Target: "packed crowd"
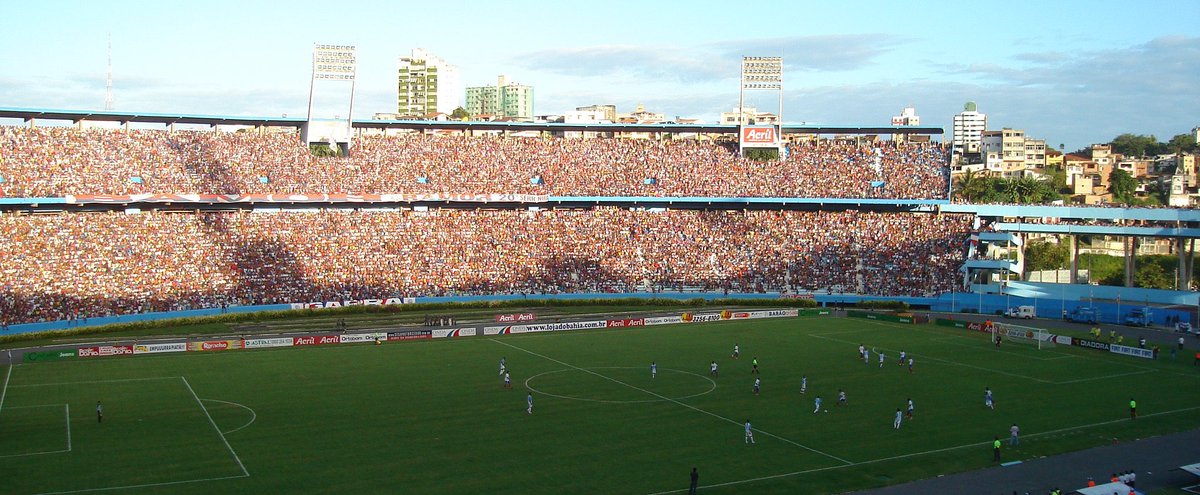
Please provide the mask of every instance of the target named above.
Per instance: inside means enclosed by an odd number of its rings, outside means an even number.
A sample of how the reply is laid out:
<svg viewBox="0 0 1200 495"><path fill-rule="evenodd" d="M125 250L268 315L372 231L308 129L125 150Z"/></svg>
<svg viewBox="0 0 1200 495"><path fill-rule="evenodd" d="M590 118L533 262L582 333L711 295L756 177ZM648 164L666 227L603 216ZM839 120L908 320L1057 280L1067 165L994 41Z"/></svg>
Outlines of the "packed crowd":
<svg viewBox="0 0 1200 495"><path fill-rule="evenodd" d="M77 129L58 127L0 127L0 197L58 197L66 195L193 194L269 194L508 193L576 196L821 197L915 199L945 199L947 194L948 153L938 144L899 144L888 141L859 144L837 141L789 145L786 158L778 162L756 162L740 158L730 146L695 140L661 141L618 139L585 139L439 136L418 134L364 137L354 141L350 157L315 157L294 133L254 132Z"/></svg>
<svg viewBox="0 0 1200 495"><path fill-rule="evenodd" d="M459 294L660 291L664 290L807 291L893 295L923 295L950 289L961 261L970 216L857 212L638 210L603 207L577 210L484 210L374 211L320 210L273 213L227 212L214 213L118 212L41 215L0 213L0 322L17 323L220 306Z"/></svg>

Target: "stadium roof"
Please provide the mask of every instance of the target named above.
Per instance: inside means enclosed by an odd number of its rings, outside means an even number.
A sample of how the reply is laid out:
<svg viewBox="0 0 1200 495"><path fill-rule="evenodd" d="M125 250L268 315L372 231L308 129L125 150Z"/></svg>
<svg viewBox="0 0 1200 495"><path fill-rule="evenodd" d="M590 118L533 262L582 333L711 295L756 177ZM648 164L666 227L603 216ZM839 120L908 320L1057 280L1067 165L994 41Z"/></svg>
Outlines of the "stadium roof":
<svg viewBox="0 0 1200 495"><path fill-rule="evenodd" d="M39 109L0 107L0 118L39 119L78 121L130 122L143 123L224 125L275 126L292 126L299 127L306 119L281 117L276 118L244 116L227 116L191 114L141 113L102 111Z"/></svg>
<svg viewBox="0 0 1200 495"><path fill-rule="evenodd" d="M738 126L719 124L597 124L505 122L421 121L416 120L354 120L353 127L363 129L462 130L497 131L622 132L720 133L725 134L736 134ZM194 114L142 113L124 112L0 107L0 118L64 120L73 122L90 121L174 124L272 126L301 127L307 119L295 117L231 116ZM807 124L797 125L784 124L782 133L787 134L895 134L941 135L945 132L941 127L919 126L876 126Z"/></svg>

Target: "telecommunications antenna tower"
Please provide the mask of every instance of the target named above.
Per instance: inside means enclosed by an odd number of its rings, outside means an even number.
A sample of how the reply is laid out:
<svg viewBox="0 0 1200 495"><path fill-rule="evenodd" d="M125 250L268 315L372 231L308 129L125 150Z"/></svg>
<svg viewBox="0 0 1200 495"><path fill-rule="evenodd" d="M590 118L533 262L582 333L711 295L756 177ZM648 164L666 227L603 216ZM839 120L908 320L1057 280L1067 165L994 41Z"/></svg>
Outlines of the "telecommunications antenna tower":
<svg viewBox="0 0 1200 495"><path fill-rule="evenodd" d="M111 32L108 36L107 53L107 68L106 91L104 110L107 111L113 111L114 109L112 72L112 53Z"/></svg>

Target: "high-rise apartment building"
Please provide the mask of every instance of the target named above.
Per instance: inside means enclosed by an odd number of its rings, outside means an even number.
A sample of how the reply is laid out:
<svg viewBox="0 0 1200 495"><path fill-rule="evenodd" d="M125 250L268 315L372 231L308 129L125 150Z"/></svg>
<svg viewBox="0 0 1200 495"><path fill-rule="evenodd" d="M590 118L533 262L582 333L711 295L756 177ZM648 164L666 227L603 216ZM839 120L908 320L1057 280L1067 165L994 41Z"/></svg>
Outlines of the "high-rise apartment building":
<svg viewBox="0 0 1200 495"><path fill-rule="evenodd" d="M399 115L419 118L438 113L450 114L461 105L462 86L457 66L446 63L442 58L431 55L423 49L415 48L410 56L400 58L398 73L398 104L397 111Z"/></svg>
<svg viewBox="0 0 1200 495"><path fill-rule="evenodd" d="M960 157L966 154L978 154L981 150L981 139L983 131L986 130L986 115L977 111L976 102L967 102L964 106L964 111L954 116L952 131L952 152L955 157Z"/></svg>
<svg viewBox="0 0 1200 495"><path fill-rule="evenodd" d="M891 117L891 126L920 126L920 117L915 112L915 107L909 106L903 109L900 115ZM906 134L892 134L892 140L898 142L904 142L907 138Z"/></svg>
<svg viewBox="0 0 1200 495"><path fill-rule="evenodd" d="M534 115L534 107L533 103L534 91L532 86L523 85L508 81L506 76L500 75L498 79L498 86L490 86L468 87L466 91L466 110L471 116L488 115L498 118L508 118L522 120L531 120Z"/></svg>

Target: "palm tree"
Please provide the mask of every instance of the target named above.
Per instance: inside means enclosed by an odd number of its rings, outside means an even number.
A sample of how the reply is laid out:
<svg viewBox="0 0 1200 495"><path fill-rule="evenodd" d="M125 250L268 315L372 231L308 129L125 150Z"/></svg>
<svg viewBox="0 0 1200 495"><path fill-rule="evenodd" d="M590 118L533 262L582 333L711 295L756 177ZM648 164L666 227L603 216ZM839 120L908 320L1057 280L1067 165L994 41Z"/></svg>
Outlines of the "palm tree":
<svg viewBox="0 0 1200 495"><path fill-rule="evenodd" d="M973 198L977 198L986 184L982 177L977 174L974 170L969 170L958 176L957 185L954 192L959 199L965 199L969 204Z"/></svg>

